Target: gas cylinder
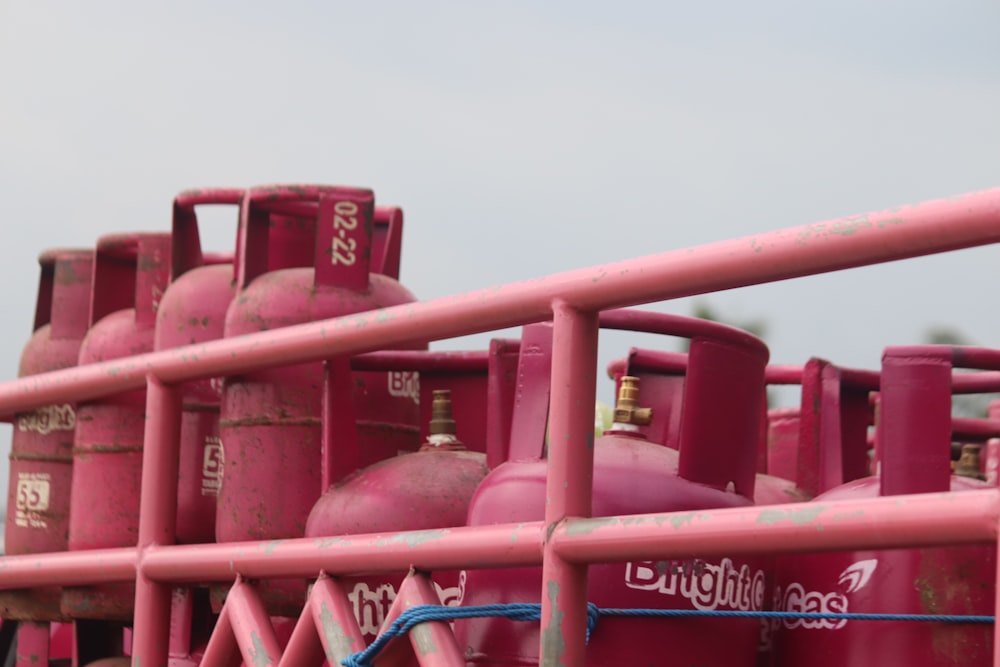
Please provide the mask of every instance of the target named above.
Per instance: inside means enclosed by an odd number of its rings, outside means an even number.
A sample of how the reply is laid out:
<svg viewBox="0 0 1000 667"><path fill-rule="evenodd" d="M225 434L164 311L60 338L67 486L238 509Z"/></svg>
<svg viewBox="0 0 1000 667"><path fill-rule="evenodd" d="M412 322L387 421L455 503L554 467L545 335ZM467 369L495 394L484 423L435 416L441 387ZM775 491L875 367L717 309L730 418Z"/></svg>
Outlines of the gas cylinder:
<svg viewBox="0 0 1000 667"><path fill-rule="evenodd" d="M612 428L594 444L593 513L595 517L750 505L768 351L763 342L743 332L709 322L656 313L609 311L601 314L601 326L692 337L683 402L679 451L649 442L636 427L650 421L651 413L643 404L639 382L631 376L623 376ZM724 558L661 562L633 562L589 567L587 601L606 608L761 610L765 575L757 558ZM723 618L668 619L604 617L588 642L586 664L593 666L644 665L698 665L735 667L755 664L760 622L755 619ZM547 464L541 451L546 417L538 404L547 407L552 340L549 324L526 326L521 348L535 354L521 359L532 363L534 373L518 388L518 407L543 416L525 424L515 411L507 461L490 472L471 500L468 523L474 526L536 521L544 518ZM537 624L487 618L455 621L455 636L469 664L521 665L538 663L539 631ZM542 589L541 568L467 571L462 605L540 601Z"/></svg>
<svg viewBox="0 0 1000 667"><path fill-rule="evenodd" d="M349 534L370 533L392 533L408 530L438 529L465 525L469 501L476 488L488 472L485 453L469 451L456 436L456 423L452 416L450 389L436 389L434 393L428 438L418 451L383 461L356 472L330 488L309 514L305 532L306 537L336 537ZM374 639L387 613L403 576L397 575L346 579L359 624L367 641ZM455 604L459 596L459 572L434 573L434 582L443 604Z"/></svg>
<svg viewBox="0 0 1000 667"><path fill-rule="evenodd" d="M241 249L237 254L237 296L226 313L225 335L229 337L412 302L415 297L392 277L371 273L374 198L371 190L326 186L277 186L248 189L241 204ZM322 363L308 363L226 377L223 384L220 427L224 463L223 484L218 500L216 536L219 542L303 537L307 516L321 495L321 400L324 372ZM364 466L419 447L419 407L412 393L394 393L387 372L360 372L349 377L359 443L359 464ZM269 212L315 219L314 267L268 271ZM272 615L297 616L304 601L305 582L272 580L260 583L260 592Z"/></svg>
<svg viewBox="0 0 1000 667"><path fill-rule="evenodd" d="M67 402L16 415L11 446L5 541L5 552L10 555L66 551L68 535L73 438L76 422L76 406ZM22 352L18 376L22 377L75 366L83 339L89 324L89 306L94 250L59 249L43 252L38 259L41 269L33 334ZM47 621L60 620L60 589L40 588L26 591L0 591L0 613L5 619Z"/></svg>
<svg viewBox="0 0 1000 667"><path fill-rule="evenodd" d="M225 313L234 293L233 263L209 262L202 251L195 207L206 205L237 205L243 192L238 189L207 189L181 193L173 201L171 264L170 283L159 303L153 349L160 350L222 338ZM176 537L178 544L214 541L215 502L221 483L221 462L218 426L221 380L213 379L186 383L181 388L183 405L179 456Z"/></svg>
<svg viewBox="0 0 1000 667"><path fill-rule="evenodd" d="M688 354L632 348L624 364L614 363L609 369L609 374L616 378L616 388L621 373L639 378L642 384L646 404L652 408L653 417L650 424L636 427L648 440L674 449L678 448L681 425L682 403ZM777 459L795 464L799 442L798 409L787 409L782 413L767 413L760 422L762 428L759 439L758 472L754 487L754 504L772 504L788 502L800 502L807 499L806 495L796 488L795 474L785 477L776 476L768 469L768 462ZM791 384L801 382L802 368L769 367L765 371L768 384ZM775 423L771 418L779 415L785 418ZM785 440L771 442L780 433ZM779 425L783 429L774 433L773 428ZM762 407L766 411L766 395Z"/></svg>
<svg viewBox="0 0 1000 667"><path fill-rule="evenodd" d="M993 614L996 561L996 546L963 546L957 547L863 551L799 555L777 559L775 607L790 612L945 614ZM942 346L887 347L882 358L881 392L881 451L880 474L826 489L812 502L988 488L986 482L950 474L952 365L989 360L991 368L1000 368L1000 352ZM801 619L783 619L775 636L775 665L849 665L853 667L921 665L926 667L991 665L993 628L979 624ZM843 451L862 467L862 452Z"/></svg>
<svg viewBox="0 0 1000 667"><path fill-rule="evenodd" d="M140 485L145 417L145 388L79 404L74 451L68 547L72 550L136 546L138 534ZM90 328L80 348L79 361L81 365L144 353L152 351L156 310L169 280L170 234L137 233L105 236L99 239L95 255L92 299L90 305ZM130 620L134 597L134 584L128 583L63 589L62 612L78 618Z"/></svg>
<svg viewBox="0 0 1000 667"><path fill-rule="evenodd" d="M311 511L306 528L306 537L336 537L347 534L445 528L464 525L470 497L488 470L485 453L486 443L495 439L490 434L508 432L506 406L513 401L514 385L504 380L516 372L518 340L493 339L488 352L380 352L352 358L352 368L370 370L395 368L397 372L419 374L421 406L427 416L425 443L419 451L379 462L362 470L344 470L344 460L355 461L358 455L346 451L344 438L339 438L336 455L325 462L324 494ZM365 639L371 642L384 621L401 582L401 575L343 579ZM435 572L433 579L444 605L458 603L459 572ZM345 429L333 421L338 418L350 424L354 417L331 406L323 425L325 440ZM325 399L337 400L328 389Z"/></svg>

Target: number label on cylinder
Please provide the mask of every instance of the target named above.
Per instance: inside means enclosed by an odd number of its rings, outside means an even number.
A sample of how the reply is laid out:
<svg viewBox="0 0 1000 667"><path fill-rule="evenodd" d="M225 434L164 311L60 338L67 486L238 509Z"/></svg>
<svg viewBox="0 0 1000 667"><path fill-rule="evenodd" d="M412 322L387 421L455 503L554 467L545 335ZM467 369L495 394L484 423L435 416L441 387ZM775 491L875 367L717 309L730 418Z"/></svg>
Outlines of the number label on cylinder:
<svg viewBox="0 0 1000 667"><path fill-rule="evenodd" d="M202 473L202 482L201 495L218 496L221 490L224 468L224 452L221 439L215 436L207 436L204 443Z"/></svg>
<svg viewBox="0 0 1000 667"><path fill-rule="evenodd" d="M47 528L46 521L38 515L48 510L50 503L50 475L46 473L36 473L20 472L18 476L16 491L16 507L15 522L18 527Z"/></svg>
<svg viewBox="0 0 1000 667"><path fill-rule="evenodd" d="M362 291L369 288L374 197L370 192L354 191L330 192L319 199L318 205L317 236L315 274L316 284Z"/></svg>
<svg viewBox="0 0 1000 667"><path fill-rule="evenodd" d="M356 257L357 241L354 237L358 226L357 216L359 211L358 205L352 201L337 201L334 206L334 233L332 245L331 263L335 265L339 264L350 266L356 263Z"/></svg>

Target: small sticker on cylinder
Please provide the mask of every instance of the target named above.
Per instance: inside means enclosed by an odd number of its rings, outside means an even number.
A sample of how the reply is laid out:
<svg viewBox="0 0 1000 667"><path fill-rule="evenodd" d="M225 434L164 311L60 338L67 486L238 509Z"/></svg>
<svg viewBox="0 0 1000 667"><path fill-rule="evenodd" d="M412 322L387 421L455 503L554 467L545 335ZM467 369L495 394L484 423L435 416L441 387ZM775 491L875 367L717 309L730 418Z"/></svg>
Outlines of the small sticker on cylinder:
<svg viewBox="0 0 1000 667"><path fill-rule="evenodd" d="M15 524L20 527L39 528L43 529L47 527L47 523L39 514L49 509L50 503L51 476L47 473L20 472L18 475L16 491Z"/></svg>
<svg viewBox="0 0 1000 667"><path fill-rule="evenodd" d="M221 440L218 436L206 436L203 451L202 482L201 494L205 495L218 496L221 490L224 467L224 452Z"/></svg>

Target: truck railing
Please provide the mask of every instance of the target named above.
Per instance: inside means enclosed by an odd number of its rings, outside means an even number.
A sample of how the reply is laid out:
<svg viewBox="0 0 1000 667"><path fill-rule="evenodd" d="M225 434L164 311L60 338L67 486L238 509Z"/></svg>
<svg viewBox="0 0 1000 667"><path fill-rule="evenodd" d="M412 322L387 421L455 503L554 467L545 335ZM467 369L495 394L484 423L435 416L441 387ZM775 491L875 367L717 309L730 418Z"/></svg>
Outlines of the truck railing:
<svg viewBox="0 0 1000 667"><path fill-rule="evenodd" d="M138 547L0 558L0 588L137 580L132 664L166 666L172 584L176 582L236 580L234 600L253 600L240 589L242 579L406 570L413 564L428 570L542 564L544 588L557 593L541 596L542 664L583 665L587 624L586 567L589 563L721 553L783 552L898 547L997 541L1000 496L997 491L902 496L870 500L590 519L593 454L585 445L593 428L599 310L665 300L1000 242L1000 188L588 268L459 295L38 375L0 384L0 417L56 403L89 400L147 386L147 409ZM364 353L390 347L490 331L550 319L555 323L546 519L534 523L333 538L174 546L181 382ZM216 632L234 632L225 613ZM285 653L298 651L295 635Z"/></svg>

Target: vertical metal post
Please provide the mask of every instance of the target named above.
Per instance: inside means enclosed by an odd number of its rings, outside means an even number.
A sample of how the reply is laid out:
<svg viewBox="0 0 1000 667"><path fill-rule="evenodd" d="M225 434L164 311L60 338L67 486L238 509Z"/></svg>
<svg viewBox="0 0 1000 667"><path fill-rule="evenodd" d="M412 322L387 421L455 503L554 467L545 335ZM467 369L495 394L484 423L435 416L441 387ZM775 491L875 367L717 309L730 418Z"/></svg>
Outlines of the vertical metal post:
<svg viewBox="0 0 1000 667"><path fill-rule="evenodd" d="M993 650L993 659L992 661L993 667L1000 667L1000 623L995 620L994 625ZM997 559L997 576L994 583L995 591L994 616L1000 615L1000 558ZM998 554L1000 554L1000 530L998 530L998 540L997 542Z"/></svg>
<svg viewBox="0 0 1000 667"><path fill-rule="evenodd" d="M180 392L176 386L166 385L150 374L147 379L146 425L144 439L138 544L139 551L134 622L133 649L133 665L145 667L167 667L172 585L147 579L142 570L142 556L146 548L155 545L171 545L175 541L181 411L182 406Z"/></svg>
<svg viewBox="0 0 1000 667"><path fill-rule="evenodd" d="M48 665L50 652L50 623L20 622L17 627L16 657L15 662L16 667L35 667L39 665Z"/></svg>
<svg viewBox="0 0 1000 667"><path fill-rule="evenodd" d="M589 517L591 513L594 438L593 421L596 380L598 329L598 314L580 312L560 300L553 304L554 326L545 522L550 536L556 524L569 517ZM584 664L587 617L587 567L563 561L547 541L544 550L540 650L541 665L545 667L580 667Z"/></svg>

